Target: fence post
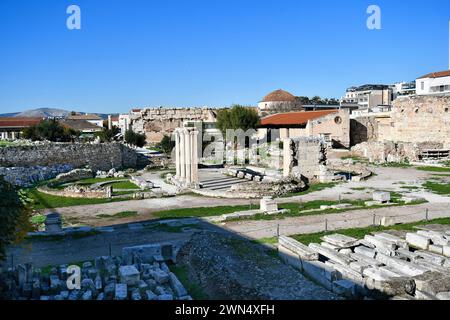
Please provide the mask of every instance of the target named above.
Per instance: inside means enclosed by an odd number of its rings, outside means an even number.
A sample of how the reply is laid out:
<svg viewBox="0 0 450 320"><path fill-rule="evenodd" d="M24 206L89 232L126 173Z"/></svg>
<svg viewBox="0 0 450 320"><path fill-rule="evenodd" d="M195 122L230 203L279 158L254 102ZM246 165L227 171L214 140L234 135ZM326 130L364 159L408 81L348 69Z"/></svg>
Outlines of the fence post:
<svg viewBox="0 0 450 320"><path fill-rule="evenodd" d="M328 232L328 219L325 219L325 232Z"/></svg>
<svg viewBox="0 0 450 320"><path fill-rule="evenodd" d="M429 221L429 209L427 208L425 213L425 217L426 221Z"/></svg>
<svg viewBox="0 0 450 320"><path fill-rule="evenodd" d="M376 214L373 214L373 226L377 225L376 224Z"/></svg>

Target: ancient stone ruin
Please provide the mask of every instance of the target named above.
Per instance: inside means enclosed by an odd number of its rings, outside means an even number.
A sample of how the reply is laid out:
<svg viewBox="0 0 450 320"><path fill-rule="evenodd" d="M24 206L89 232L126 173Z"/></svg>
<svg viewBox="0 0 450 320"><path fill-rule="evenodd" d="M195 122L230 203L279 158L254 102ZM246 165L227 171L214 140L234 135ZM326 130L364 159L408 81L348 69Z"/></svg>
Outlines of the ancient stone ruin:
<svg viewBox="0 0 450 320"><path fill-rule="evenodd" d="M411 300L415 299L424 300L450 300L450 227L440 225L431 225L420 228L417 232L406 232L394 231L376 232L371 235L367 235L361 240L339 234L327 235L322 238L322 244L312 243L307 246L291 238L283 236L279 237L279 255L283 260L332 292L352 299L365 297L382 299L386 298Z"/></svg>
<svg viewBox="0 0 450 320"><path fill-rule="evenodd" d="M126 248L123 249L122 256L104 256L95 258L94 261L87 261L81 264L81 276L79 280L80 288L71 288L67 283L76 285L77 281L71 279L72 273L68 264L53 267L48 274L43 274L41 269L35 268L30 264L17 265L2 272L10 299L25 300L191 300L192 298L174 273L170 272L169 264L174 262L173 246L157 244Z"/></svg>

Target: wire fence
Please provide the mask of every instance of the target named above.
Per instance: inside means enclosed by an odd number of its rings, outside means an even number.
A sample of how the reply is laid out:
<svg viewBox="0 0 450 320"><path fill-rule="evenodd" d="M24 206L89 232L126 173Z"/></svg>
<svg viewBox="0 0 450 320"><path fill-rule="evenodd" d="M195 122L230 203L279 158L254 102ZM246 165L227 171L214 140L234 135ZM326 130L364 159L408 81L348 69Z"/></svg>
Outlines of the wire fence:
<svg viewBox="0 0 450 320"><path fill-rule="evenodd" d="M278 237L282 235L310 234L317 233L344 230L342 229L364 228L374 226L383 226L387 227L399 224L431 221L440 218L450 218L450 210L441 212L432 212L428 209L422 210L424 211L405 214L383 215L371 213L364 214L356 217L350 217L340 218L333 214L325 215L319 217L315 216L314 219L320 221L314 222L309 222L302 225L290 222L285 224L281 223L270 225L272 226L240 231L244 234L253 238L267 238Z"/></svg>

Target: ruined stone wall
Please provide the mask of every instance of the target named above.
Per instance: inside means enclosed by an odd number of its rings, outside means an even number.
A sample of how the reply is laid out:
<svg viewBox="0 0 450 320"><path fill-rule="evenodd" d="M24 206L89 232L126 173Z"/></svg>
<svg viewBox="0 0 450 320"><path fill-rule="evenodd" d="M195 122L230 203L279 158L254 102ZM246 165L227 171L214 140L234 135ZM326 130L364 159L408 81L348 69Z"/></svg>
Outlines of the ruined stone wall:
<svg viewBox="0 0 450 320"><path fill-rule="evenodd" d="M433 143L443 143L445 148L450 148L450 97L446 96L416 96L414 97L408 97L400 98L394 101L391 117L393 123L393 127L391 133L391 137L387 140L416 143L422 143L426 142Z"/></svg>
<svg viewBox="0 0 450 320"><path fill-rule="evenodd" d="M36 145L18 146L0 148L0 167L23 167L44 166L48 167L65 164L75 168L79 168L89 166L93 171L100 170L108 170L112 168L136 167L137 156L135 151L119 143L99 144L85 144L53 143L41 143Z"/></svg>
<svg viewBox="0 0 450 320"><path fill-rule="evenodd" d="M131 115L131 127L134 132L145 134L149 143L159 143L165 135L170 136L176 128L181 127L185 121L198 121L215 122L217 110L209 108L154 108L152 109L144 109L139 113Z"/></svg>
<svg viewBox="0 0 450 320"><path fill-rule="evenodd" d="M358 117L358 118L350 120L350 142L351 146L352 146L368 141L378 141L378 123L374 117Z"/></svg>

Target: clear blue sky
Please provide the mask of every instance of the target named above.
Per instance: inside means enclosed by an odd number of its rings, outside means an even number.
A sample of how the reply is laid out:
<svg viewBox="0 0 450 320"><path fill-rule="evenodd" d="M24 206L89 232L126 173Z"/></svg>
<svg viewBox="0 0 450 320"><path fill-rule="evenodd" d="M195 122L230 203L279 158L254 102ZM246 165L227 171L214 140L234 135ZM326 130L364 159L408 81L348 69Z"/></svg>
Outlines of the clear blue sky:
<svg viewBox="0 0 450 320"><path fill-rule="evenodd" d="M267 93L280 87L297 95L332 97L339 98L349 86L367 83L387 83L413 79L429 72L448 69L448 21L450 17L450 0L316 0L312 1L290 0L163 0L0 0L0 113L20 111L33 108L48 107L81 111L110 113L127 111L133 107L156 106L225 106L235 103L254 105ZM366 10L369 4L378 4L382 11L382 30L372 32L366 28ZM66 8L71 4L80 5L82 12L82 30L70 32L66 27Z"/></svg>

